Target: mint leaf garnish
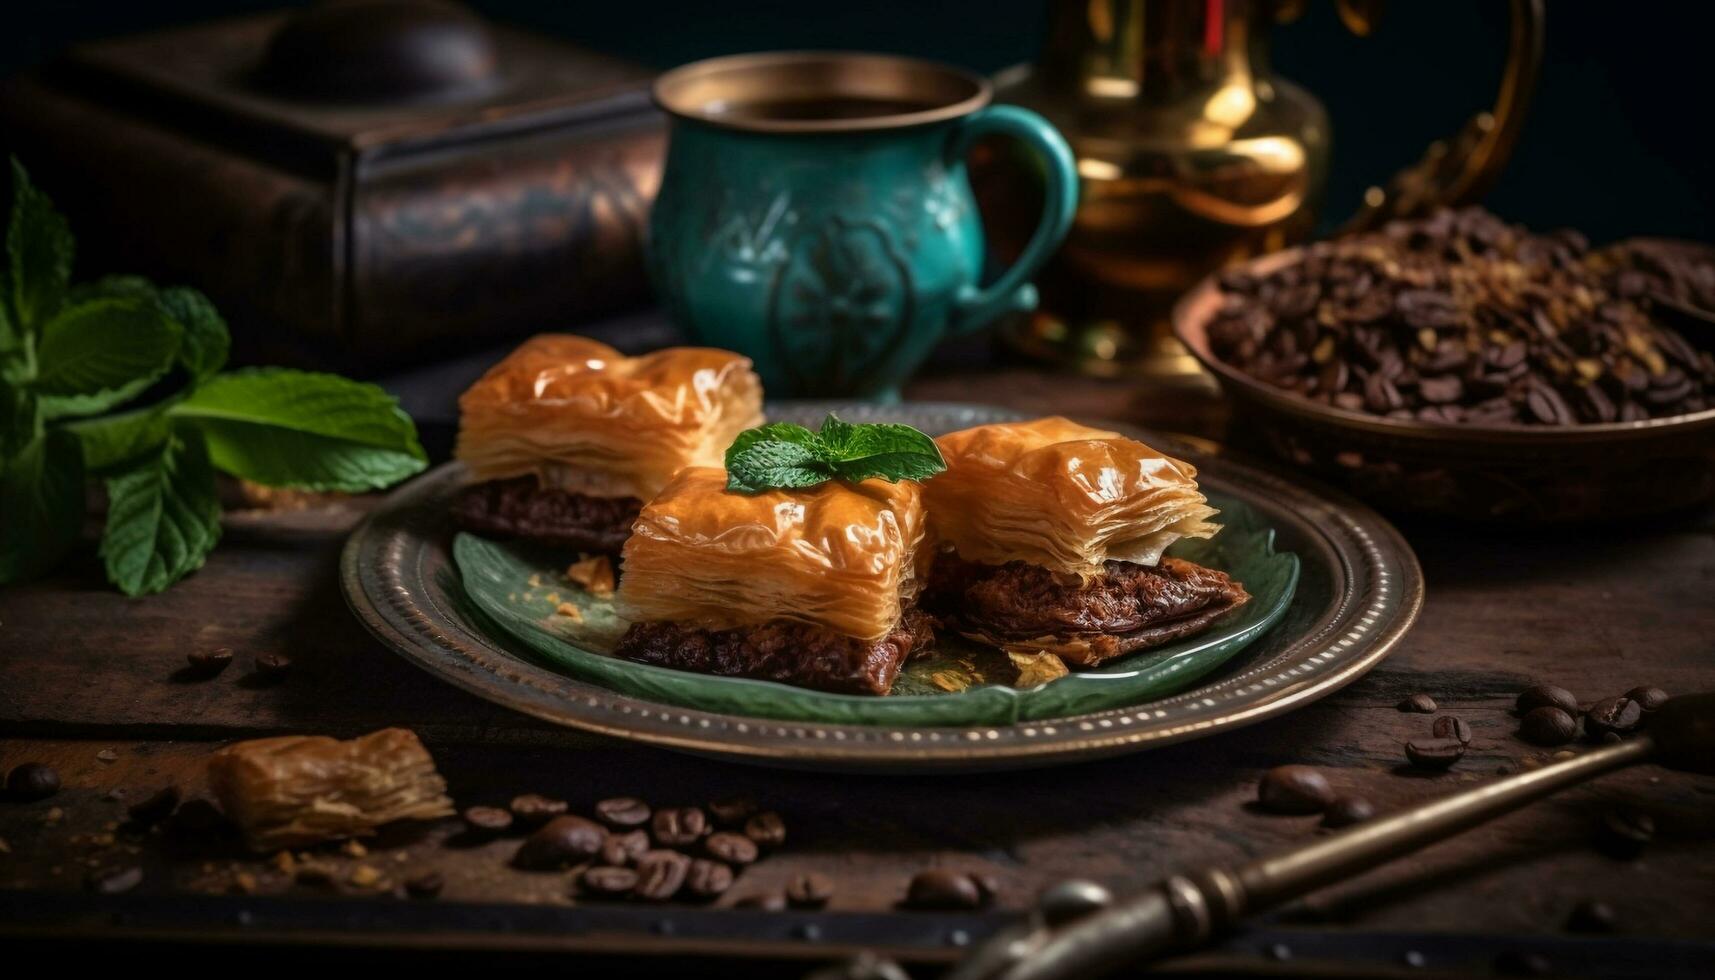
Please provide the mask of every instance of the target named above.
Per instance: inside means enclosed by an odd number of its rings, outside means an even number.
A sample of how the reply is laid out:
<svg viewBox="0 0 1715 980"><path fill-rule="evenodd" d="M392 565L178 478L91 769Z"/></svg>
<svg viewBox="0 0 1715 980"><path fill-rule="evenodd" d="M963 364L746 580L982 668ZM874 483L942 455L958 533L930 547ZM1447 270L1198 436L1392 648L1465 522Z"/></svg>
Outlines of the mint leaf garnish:
<svg viewBox="0 0 1715 980"><path fill-rule="evenodd" d="M68 288L74 252L74 241L67 222L54 208L49 198L35 187L20 162L15 157L11 159L13 203L7 234L9 262L6 302L13 330L28 335L38 331L43 323L58 310Z"/></svg>
<svg viewBox="0 0 1715 980"><path fill-rule="evenodd" d="M210 459L219 470L266 485L318 491L356 492L385 487L424 469L427 460L410 419L381 388L331 375L276 368L242 370L216 376L167 411L176 425L192 425L207 437Z"/></svg>
<svg viewBox="0 0 1715 980"><path fill-rule="evenodd" d="M85 469L94 472L107 470L127 464L146 453L158 451L167 441L171 431L166 414L167 404L70 423L64 428L76 438L81 448Z"/></svg>
<svg viewBox="0 0 1715 980"><path fill-rule="evenodd" d="M213 376L225 366L230 347L230 336L225 322L208 299L200 291L187 287L170 287L156 293L156 300L161 309L182 328L183 334L178 356L179 363L189 372L194 383L200 383Z"/></svg>
<svg viewBox="0 0 1715 980"><path fill-rule="evenodd" d="M49 429L0 465L0 580L3 584L30 578L54 566L77 541L84 516L84 471L76 442L61 429Z"/></svg>
<svg viewBox="0 0 1715 980"><path fill-rule="evenodd" d="M202 565L220 536L220 509L213 472L201 437L192 432L186 437L175 436L160 452L144 458L106 481L110 505L100 550L110 582L132 597L160 591Z"/></svg>
<svg viewBox="0 0 1715 980"><path fill-rule="evenodd" d="M932 438L910 426L895 424L851 424L830 413L817 433L790 423L777 423L742 432L725 454L729 490L754 494L763 490L807 487L837 479L853 482L876 478L894 482L901 480L925 480L944 470L946 464Z"/></svg>
<svg viewBox="0 0 1715 980"><path fill-rule="evenodd" d="M37 373L29 387L41 397L43 410L47 417L90 414L114 407L142 392L166 373L178 353L182 330L151 301L140 297L111 297L92 299L64 308L44 326L40 342Z"/></svg>

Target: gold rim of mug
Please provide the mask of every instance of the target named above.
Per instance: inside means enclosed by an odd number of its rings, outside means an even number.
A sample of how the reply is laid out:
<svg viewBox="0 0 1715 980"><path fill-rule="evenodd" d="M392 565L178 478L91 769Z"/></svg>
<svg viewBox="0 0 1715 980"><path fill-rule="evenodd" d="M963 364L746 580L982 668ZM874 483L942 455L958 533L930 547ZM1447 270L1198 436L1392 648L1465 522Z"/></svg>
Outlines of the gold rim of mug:
<svg viewBox="0 0 1715 980"><path fill-rule="evenodd" d="M782 51L717 57L680 66L659 76L651 89L655 104L671 116L728 130L792 134L865 132L918 126L960 118L987 106L992 99L992 85L980 75L947 64L901 56L860 52L818 51ZM811 119L759 119L723 115L709 106L761 97L777 99L785 91L806 101L840 95L896 101L919 101L933 106L920 111L851 118Z"/></svg>

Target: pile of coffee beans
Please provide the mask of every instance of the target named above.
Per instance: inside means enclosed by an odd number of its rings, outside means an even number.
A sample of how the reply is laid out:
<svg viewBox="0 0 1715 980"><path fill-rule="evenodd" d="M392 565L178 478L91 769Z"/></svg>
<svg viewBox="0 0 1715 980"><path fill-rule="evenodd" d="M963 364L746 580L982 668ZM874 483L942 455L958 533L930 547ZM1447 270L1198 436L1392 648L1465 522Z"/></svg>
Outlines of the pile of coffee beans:
<svg viewBox="0 0 1715 980"><path fill-rule="evenodd" d="M1587 740L1594 742L1618 741L1643 725L1648 715L1661 707L1668 699L1668 694L1658 686L1638 686L1621 695L1602 699L1581 710L1576 696L1565 688L1544 684L1527 689L1518 695L1515 706L1519 719L1519 736L1526 741L1541 746L1559 746L1573 741L1582 733Z"/></svg>
<svg viewBox="0 0 1715 980"><path fill-rule="evenodd" d="M1594 251L1576 231L1535 234L1471 207L1389 225L1379 232L1311 245L1301 260L1262 277L1238 269L1220 276L1224 304L1208 328L1214 355L1252 376L1320 403L1381 416L1448 423L1561 425L1639 420L1698 412L1715 404L1715 355L1690 343L1671 323L1689 323L1682 307L1715 311L1715 250L1640 241Z"/></svg>

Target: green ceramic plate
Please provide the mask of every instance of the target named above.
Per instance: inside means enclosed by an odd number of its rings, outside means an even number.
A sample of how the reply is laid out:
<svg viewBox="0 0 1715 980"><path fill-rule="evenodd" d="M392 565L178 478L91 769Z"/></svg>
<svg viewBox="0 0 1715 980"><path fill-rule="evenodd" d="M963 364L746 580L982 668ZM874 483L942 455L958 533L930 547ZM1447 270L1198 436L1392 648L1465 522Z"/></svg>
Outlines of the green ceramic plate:
<svg viewBox="0 0 1715 980"><path fill-rule="evenodd" d="M563 579L564 555L459 533L452 551L466 595L508 649L533 656L568 675L652 702L772 719L870 725L990 725L1059 718L1141 702L1175 693L1215 669L1276 623L1289 606L1298 580L1299 559L1273 549L1273 534L1242 501L1215 498L1225 529L1213 539L1182 541L1169 553L1226 572L1245 585L1254 598L1201 635L1029 688L1011 687L1017 671L1002 652L946 632L933 655L910 662L889 697L825 693L768 681L712 676L633 663L607 655L627 626L607 599L597 599ZM577 618L557 612L563 602L579 608Z"/></svg>

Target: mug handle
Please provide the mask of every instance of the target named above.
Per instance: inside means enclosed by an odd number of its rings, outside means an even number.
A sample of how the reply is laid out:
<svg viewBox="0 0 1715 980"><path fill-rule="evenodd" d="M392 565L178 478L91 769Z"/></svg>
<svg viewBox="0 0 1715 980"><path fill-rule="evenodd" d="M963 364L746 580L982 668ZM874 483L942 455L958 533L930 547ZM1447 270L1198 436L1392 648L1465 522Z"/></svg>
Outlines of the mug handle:
<svg viewBox="0 0 1715 980"><path fill-rule="evenodd" d="M962 162L971 145L979 138L997 133L1023 141L1039 154L1046 172L1046 190L1042 218L1020 256L989 286L964 285L955 296L950 330L960 334L981 328L1003 314L1033 310L1038 302L1036 288L1028 282L1068 233L1078 204L1078 178L1072 150L1057 129L1039 114L1015 105L988 106L965 118L951 138L948 149L949 159Z"/></svg>

